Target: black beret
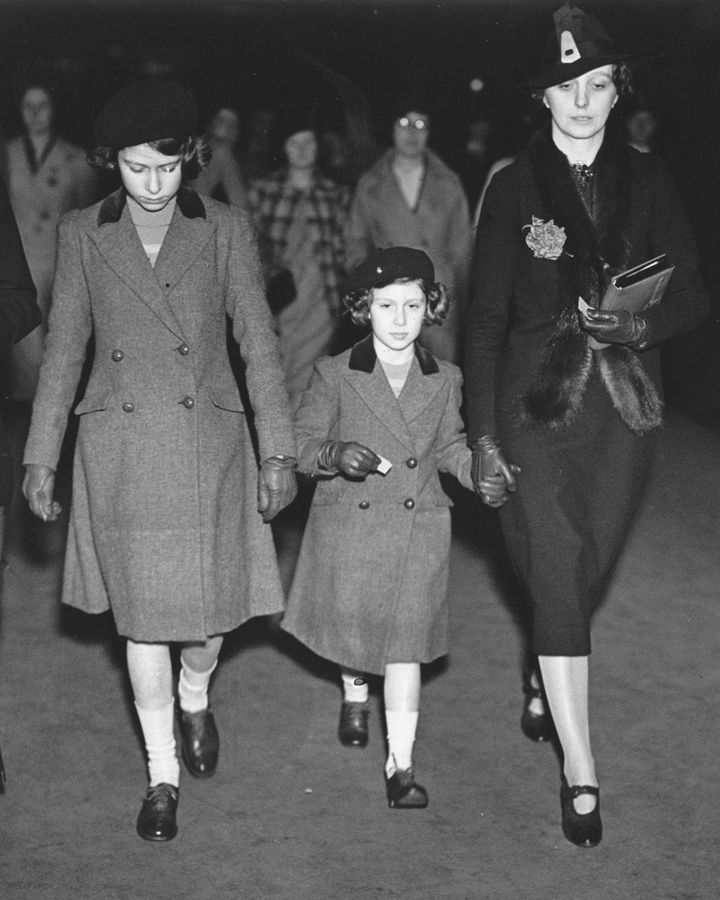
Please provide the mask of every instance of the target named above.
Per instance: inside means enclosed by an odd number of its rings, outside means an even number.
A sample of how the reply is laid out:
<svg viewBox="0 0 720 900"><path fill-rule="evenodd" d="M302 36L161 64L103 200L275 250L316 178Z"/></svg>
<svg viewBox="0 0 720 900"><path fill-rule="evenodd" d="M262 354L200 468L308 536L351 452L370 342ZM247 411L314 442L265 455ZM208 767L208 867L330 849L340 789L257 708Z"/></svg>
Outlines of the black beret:
<svg viewBox="0 0 720 900"><path fill-rule="evenodd" d="M123 88L110 99L100 113L94 125L94 138L100 146L123 148L169 138L183 140L194 134L197 127L198 113L197 103L192 93L180 85L172 82L154 79L146 79L133 82Z"/></svg>
<svg viewBox="0 0 720 900"><path fill-rule="evenodd" d="M433 262L424 251L406 247L391 247L383 249L376 249L361 263L350 272L343 286L343 293L345 294L359 290L384 286L399 279L423 280L429 284L434 283L435 278Z"/></svg>

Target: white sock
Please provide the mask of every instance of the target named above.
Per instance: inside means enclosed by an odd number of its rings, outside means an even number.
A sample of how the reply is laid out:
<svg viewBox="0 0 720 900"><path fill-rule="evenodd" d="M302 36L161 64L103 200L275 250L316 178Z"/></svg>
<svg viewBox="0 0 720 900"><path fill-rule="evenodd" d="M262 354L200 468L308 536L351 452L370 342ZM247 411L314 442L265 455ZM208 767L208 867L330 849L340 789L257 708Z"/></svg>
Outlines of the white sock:
<svg viewBox="0 0 720 900"><path fill-rule="evenodd" d="M191 713L202 711L208 707L208 688L211 677L217 665L217 660L207 672L197 672L189 668L181 657L181 667L178 684L178 695L180 707L183 711Z"/></svg>
<svg viewBox="0 0 720 900"><path fill-rule="evenodd" d="M177 787L179 783L179 761L177 757L174 733L174 701L166 706L156 709L144 709L135 704L144 738L148 761L149 785L167 783Z"/></svg>
<svg viewBox="0 0 720 900"><path fill-rule="evenodd" d="M386 765L386 773L389 778L398 769L409 769L412 765L412 754L419 714L417 711L403 711L385 710L388 745L388 757Z"/></svg>
<svg viewBox="0 0 720 900"><path fill-rule="evenodd" d="M369 694L369 690L367 682L360 672L344 670L341 673L343 688L344 700L348 702L361 703L367 702Z"/></svg>

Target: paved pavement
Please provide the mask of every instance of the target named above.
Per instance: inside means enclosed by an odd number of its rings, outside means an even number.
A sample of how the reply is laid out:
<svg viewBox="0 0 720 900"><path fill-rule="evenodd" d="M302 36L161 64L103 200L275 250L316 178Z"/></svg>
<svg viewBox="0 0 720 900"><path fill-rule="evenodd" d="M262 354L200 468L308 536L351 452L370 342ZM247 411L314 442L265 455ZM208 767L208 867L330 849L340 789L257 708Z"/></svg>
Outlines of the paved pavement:
<svg viewBox="0 0 720 900"><path fill-rule="evenodd" d="M416 763L431 800L427 811L391 811L385 803L382 775L384 754L376 684L372 699L371 740L366 750L343 749L335 737L340 697L332 669L277 631L269 620L254 620L228 640L213 688L213 702L221 733L221 764L213 780L182 780L177 840L163 846L142 842L133 829L146 782L143 756L124 670L123 648L108 617L89 617L61 609L58 599L63 530L39 532L18 505L10 517L0 639L0 735L9 781L0 802L0 896L9 900L262 900L363 900L367 898L427 900L696 900L719 897L717 765L720 609L720 434L672 412L663 435L651 485L604 605L596 617L591 668L592 729L601 782L605 841L595 850L582 850L567 843L560 832L559 761L551 746L531 744L519 731L521 634L493 514L461 494L455 510L451 584L452 650L448 662L427 668ZM282 569L289 578L299 529L299 511L285 515L277 530Z"/></svg>

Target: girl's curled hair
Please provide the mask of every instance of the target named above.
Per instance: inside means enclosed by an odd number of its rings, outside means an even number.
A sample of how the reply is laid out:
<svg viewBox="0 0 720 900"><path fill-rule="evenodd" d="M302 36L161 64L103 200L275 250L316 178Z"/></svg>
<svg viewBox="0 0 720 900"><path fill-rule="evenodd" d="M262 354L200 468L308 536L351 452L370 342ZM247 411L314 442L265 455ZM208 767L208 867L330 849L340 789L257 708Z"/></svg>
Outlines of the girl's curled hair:
<svg viewBox="0 0 720 900"><path fill-rule="evenodd" d="M424 325L442 324L447 315L450 302L445 285L441 283L428 284L424 279L397 279L396 283L415 283L419 284L426 298L426 308L424 316ZM347 309L354 324L361 326L367 325L369 321L369 310L373 297L373 287L355 290L345 294L342 300L343 304Z"/></svg>
<svg viewBox="0 0 720 900"><path fill-rule="evenodd" d="M183 180L190 181L194 180L207 165L210 161L211 153L210 145L206 135L191 136L181 141L174 138L161 139L148 142L148 146L162 155L170 156L181 155ZM108 170L116 170L119 151L125 148L118 147L96 146L87 156L88 163L97 168Z"/></svg>

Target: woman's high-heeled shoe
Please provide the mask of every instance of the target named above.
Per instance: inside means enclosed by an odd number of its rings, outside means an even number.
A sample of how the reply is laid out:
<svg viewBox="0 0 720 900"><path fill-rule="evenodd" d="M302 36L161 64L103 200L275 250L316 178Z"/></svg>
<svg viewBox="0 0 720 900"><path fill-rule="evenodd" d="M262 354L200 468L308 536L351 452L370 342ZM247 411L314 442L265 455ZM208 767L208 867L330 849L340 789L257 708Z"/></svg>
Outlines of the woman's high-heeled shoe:
<svg viewBox="0 0 720 900"><path fill-rule="evenodd" d="M599 788L587 785L568 785L566 780L563 776L561 789L562 830L567 840L580 847L589 848L598 845L602 838L602 824L600 813ZM595 795L596 801L595 807L591 812L584 814L578 813L575 809L573 800L583 794Z"/></svg>
<svg viewBox="0 0 720 900"><path fill-rule="evenodd" d="M523 686L525 697L523 710L520 721L521 729L527 738L535 742L549 742L553 738L555 731L551 716L547 708L547 701L542 688L534 687L528 678ZM545 705L545 711L539 714L530 710L530 704L533 699L541 699Z"/></svg>

